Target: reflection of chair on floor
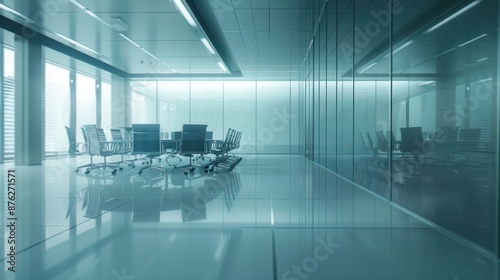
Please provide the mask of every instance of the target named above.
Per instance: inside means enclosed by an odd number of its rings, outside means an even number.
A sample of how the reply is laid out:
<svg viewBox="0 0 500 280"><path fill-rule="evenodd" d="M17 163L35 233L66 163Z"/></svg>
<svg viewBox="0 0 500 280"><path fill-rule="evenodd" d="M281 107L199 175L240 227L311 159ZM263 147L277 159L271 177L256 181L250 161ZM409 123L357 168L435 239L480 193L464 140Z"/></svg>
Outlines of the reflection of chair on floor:
<svg viewBox="0 0 500 280"><path fill-rule="evenodd" d="M163 168L153 165L153 159L161 155L161 147L160 128L160 124L132 124L132 139L133 137L132 146L132 155L147 155L149 161L148 165L139 169L138 173L140 174L146 169L152 168L166 172Z"/></svg>
<svg viewBox="0 0 500 280"><path fill-rule="evenodd" d="M189 157L190 161L184 174L192 173L196 169L192 163L193 156L197 154L202 155L206 154L207 150L205 138L207 125L195 124L184 124L180 144L179 155ZM209 171L206 168L205 172ZM208 168L208 166L205 167Z"/></svg>

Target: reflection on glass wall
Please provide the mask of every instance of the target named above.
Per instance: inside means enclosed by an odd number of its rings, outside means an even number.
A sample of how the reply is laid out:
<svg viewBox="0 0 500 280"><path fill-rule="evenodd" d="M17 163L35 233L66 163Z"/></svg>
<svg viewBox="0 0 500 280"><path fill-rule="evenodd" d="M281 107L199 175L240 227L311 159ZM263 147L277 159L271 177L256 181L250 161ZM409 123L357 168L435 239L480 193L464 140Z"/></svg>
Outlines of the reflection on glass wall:
<svg viewBox="0 0 500 280"><path fill-rule="evenodd" d="M305 26L314 42L305 58L300 97L305 131L301 135L305 154L318 163L371 191L484 248L496 252L498 215L497 211L498 183L498 45L498 0L458 1L454 2L429 0L415 2L409 1L363 1L338 0L327 2L324 13L317 13L317 26ZM323 28L327 28L326 59L322 52L325 42ZM326 129L326 137L320 133Z"/></svg>

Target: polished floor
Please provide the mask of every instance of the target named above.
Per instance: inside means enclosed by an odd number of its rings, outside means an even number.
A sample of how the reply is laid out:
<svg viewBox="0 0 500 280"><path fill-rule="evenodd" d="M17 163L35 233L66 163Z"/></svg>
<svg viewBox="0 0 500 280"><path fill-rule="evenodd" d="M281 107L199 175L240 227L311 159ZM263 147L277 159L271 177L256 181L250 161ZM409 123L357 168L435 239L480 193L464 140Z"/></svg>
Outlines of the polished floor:
<svg viewBox="0 0 500 280"><path fill-rule="evenodd" d="M202 168L187 176L183 174L184 169L165 166L166 172L150 169L139 175L136 169L125 168L113 178L108 172L74 173L74 167L88 162L86 157L46 160L42 166L1 166L3 186L1 200L4 228L0 233L2 279L114 279L118 280L189 279L393 279L499 280L497 261L425 224L380 198L339 178L301 156L243 156L243 161L231 172L204 173ZM15 240L16 252L15 273L8 270L12 265L6 257L9 250L8 203L7 171L15 168L16 183L15 210L16 223Z"/></svg>

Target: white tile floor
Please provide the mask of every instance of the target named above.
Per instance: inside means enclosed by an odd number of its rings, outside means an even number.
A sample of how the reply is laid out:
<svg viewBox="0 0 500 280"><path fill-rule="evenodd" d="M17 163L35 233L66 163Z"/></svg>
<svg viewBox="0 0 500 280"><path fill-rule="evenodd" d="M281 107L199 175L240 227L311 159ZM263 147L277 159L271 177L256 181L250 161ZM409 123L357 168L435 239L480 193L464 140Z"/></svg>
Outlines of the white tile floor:
<svg viewBox="0 0 500 280"><path fill-rule="evenodd" d="M124 170L113 178L94 173L90 176L73 173L74 166L86 163L87 158L46 160L43 166L16 167L16 273L9 272L6 258L9 232L6 227L7 187L5 183L1 193L4 230L0 231L2 254L0 264L5 279L137 279L294 279L409 279L488 280L499 279L497 261L481 254L409 216L382 200L344 181L300 156L244 156L243 160L232 173L183 175L183 169L169 170L164 177L157 171L146 171L140 177L135 170ZM1 181L6 183L7 170L13 166L4 165L0 177Z"/></svg>

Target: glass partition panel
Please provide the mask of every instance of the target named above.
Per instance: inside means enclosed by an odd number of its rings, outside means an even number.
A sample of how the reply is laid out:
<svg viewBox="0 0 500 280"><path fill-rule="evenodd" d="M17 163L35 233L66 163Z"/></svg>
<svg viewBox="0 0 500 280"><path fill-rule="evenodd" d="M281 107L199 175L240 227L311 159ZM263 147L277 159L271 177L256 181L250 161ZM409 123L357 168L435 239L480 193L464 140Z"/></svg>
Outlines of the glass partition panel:
<svg viewBox="0 0 500 280"><path fill-rule="evenodd" d="M191 123L196 124L208 124L207 131L213 131L213 137L217 139L222 139L224 134L223 129L223 81L191 81Z"/></svg>
<svg viewBox="0 0 500 280"><path fill-rule="evenodd" d="M289 97L290 91L289 82L273 81L257 81L257 124L256 141L257 153L265 153L288 154L290 145L290 106Z"/></svg>
<svg viewBox="0 0 500 280"><path fill-rule="evenodd" d="M240 151L244 153L257 153L256 140L256 119L257 115L256 106L256 82L252 81L224 81L224 134L230 128L237 130L242 132L242 138L240 144Z"/></svg>
<svg viewBox="0 0 500 280"><path fill-rule="evenodd" d="M173 131L181 131L183 123L184 124L190 123L190 81L158 81L158 88L159 110L159 121L162 131L169 133Z"/></svg>
<svg viewBox="0 0 500 280"><path fill-rule="evenodd" d="M498 80L498 1L493 0L453 2L426 0L418 3L407 2L404 6L394 10L393 65L393 98L392 103L394 135L399 144L393 147L392 197L394 202L432 222L491 251L497 251L497 233L498 213L497 209L498 187L498 94L496 85ZM410 21L415 15L425 18L416 24Z"/></svg>

